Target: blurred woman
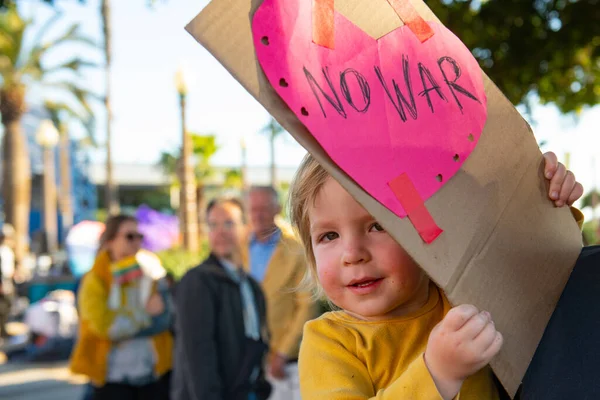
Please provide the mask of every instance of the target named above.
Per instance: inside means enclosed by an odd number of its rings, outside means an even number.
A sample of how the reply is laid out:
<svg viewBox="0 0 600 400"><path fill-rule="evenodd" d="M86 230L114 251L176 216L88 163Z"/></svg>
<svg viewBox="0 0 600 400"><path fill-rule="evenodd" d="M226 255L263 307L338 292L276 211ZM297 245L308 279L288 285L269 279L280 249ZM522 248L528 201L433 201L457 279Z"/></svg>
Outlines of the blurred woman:
<svg viewBox="0 0 600 400"><path fill-rule="evenodd" d="M155 254L140 249L143 235L139 233L136 219L130 216L118 215L108 219L105 230L100 240L100 249L91 271L83 278L78 297L80 320L79 337L72 355L70 368L73 372L88 376L93 386L92 400L168 399L169 387L169 375L172 365L173 337L169 330L172 308L164 270Z"/></svg>

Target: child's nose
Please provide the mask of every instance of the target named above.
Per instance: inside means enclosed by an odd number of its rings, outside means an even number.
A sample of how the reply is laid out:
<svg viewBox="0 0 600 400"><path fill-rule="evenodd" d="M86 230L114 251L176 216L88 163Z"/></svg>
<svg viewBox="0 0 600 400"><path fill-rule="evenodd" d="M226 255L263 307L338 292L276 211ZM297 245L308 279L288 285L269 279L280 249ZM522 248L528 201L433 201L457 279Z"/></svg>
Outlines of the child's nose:
<svg viewBox="0 0 600 400"><path fill-rule="evenodd" d="M344 251L342 257L342 261L344 265L350 265L364 263L369 260L369 255L367 250L363 241L357 238L352 239L348 240L344 243Z"/></svg>

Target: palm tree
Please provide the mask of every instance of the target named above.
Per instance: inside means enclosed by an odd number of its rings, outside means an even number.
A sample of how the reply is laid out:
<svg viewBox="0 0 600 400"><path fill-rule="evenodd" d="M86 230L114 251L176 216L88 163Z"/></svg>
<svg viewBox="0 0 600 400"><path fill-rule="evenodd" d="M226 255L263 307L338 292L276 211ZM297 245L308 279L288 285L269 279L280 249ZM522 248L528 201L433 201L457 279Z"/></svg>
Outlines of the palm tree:
<svg viewBox="0 0 600 400"><path fill-rule="evenodd" d="M73 224L74 220L74 216L72 196L72 183L71 160L71 138L69 134L69 124L70 120L78 120L86 129L87 133L86 142L91 143L95 143L94 138L94 120L93 115L78 111L66 103L58 102L47 100L44 105L50 116L50 118L59 131L60 137L59 159L60 171L60 190L59 201L63 231L65 234Z"/></svg>
<svg viewBox="0 0 600 400"><path fill-rule="evenodd" d="M192 144L192 149L196 164L195 172L197 188L196 193L197 209L199 234L201 238L203 235L203 229L205 218L205 188L204 181L214 174L214 169L210 161L219 148L217 144L215 135L209 135L191 134L190 137Z"/></svg>
<svg viewBox="0 0 600 400"><path fill-rule="evenodd" d="M270 142L270 156L271 160L270 167L270 174L271 186L276 187L277 185L276 167L275 152L275 142L278 136L285 131L281 125L272 117L269 122L261 131L261 133L267 134Z"/></svg>
<svg viewBox="0 0 600 400"><path fill-rule="evenodd" d="M105 198L105 206L109 214L117 213L119 209L118 194L113 175L112 146L112 125L113 115L111 105L112 96L111 95L112 90L110 77L112 60L111 56L112 50L112 34L111 11L111 5L110 0L101 0L101 15L104 43L104 50L105 62L104 66L105 78L105 94L104 99L106 114L106 175Z"/></svg>
<svg viewBox="0 0 600 400"><path fill-rule="evenodd" d="M60 16L57 12L37 33L30 47L25 47L24 38L32 25L32 21L23 19L13 5L0 12L0 113L4 130L2 141L2 196L4 200L5 221L15 227L15 254L18 261L25 255L29 221L31 188L29 155L26 140L22 129L21 118L27 109L26 98L27 90L33 85L40 84L47 88L53 88L63 93L70 93L71 97L91 115L91 109L87 101L89 92L80 86L72 76L65 80L65 72L78 73L82 68L95 65L76 56L70 60L54 65L48 65L45 61L48 54L61 45L71 43L94 44L91 40L79 34L79 24L71 25L63 34L52 40L47 39L48 30L54 26ZM46 93L59 93L46 91Z"/></svg>
<svg viewBox="0 0 600 400"><path fill-rule="evenodd" d="M192 146L193 156L195 160L195 176L197 184L197 195L198 217L200 224L204 219L204 181L215 173L214 168L211 164L211 160L214 155L220 148L217 144L215 135L206 135L190 133L190 139ZM157 164L161 167L166 174L171 177L175 186L180 186L181 152L180 149L173 152L163 151ZM180 199L180 206L182 204Z"/></svg>
<svg viewBox="0 0 600 400"><path fill-rule="evenodd" d="M226 188L236 189L240 190L243 189L243 178L241 169L237 168L232 168L226 170L224 174L224 181L223 186Z"/></svg>

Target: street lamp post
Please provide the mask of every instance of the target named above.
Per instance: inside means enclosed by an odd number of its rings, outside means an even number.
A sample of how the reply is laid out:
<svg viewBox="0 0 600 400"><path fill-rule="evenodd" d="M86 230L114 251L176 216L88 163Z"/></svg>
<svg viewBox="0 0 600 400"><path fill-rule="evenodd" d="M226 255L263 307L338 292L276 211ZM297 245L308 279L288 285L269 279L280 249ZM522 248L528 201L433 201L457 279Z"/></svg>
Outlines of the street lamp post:
<svg viewBox="0 0 600 400"><path fill-rule="evenodd" d="M38 143L43 149L43 163L44 167L43 180L43 217L47 251L50 255L58 250L57 197L56 191L55 170L54 149L59 140L59 133L51 120L43 120L39 126L36 135L36 139Z"/></svg>
<svg viewBox="0 0 600 400"><path fill-rule="evenodd" d="M176 74L175 81L180 103L182 147L180 167L181 192L180 195L180 226L183 236L183 244L185 249L191 252L197 252L199 248L198 214L197 205L196 185L192 155L192 143L186 127L186 105L187 87L184 75L183 70L179 69Z"/></svg>

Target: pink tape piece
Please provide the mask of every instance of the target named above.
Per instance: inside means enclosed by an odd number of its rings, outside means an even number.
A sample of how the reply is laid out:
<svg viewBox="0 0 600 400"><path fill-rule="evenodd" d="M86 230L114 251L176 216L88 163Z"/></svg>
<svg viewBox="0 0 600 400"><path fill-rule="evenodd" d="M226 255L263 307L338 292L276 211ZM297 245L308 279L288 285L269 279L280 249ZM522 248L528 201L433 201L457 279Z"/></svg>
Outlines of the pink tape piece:
<svg viewBox="0 0 600 400"><path fill-rule="evenodd" d="M426 207L422 199L410 178L404 172L388 183L390 187L396 197L400 202L402 206L407 213L409 219L423 240L430 245L443 231L436 223Z"/></svg>
<svg viewBox="0 0 600 400"><path fill-rule="evenodd" d="M418 38L422 42L424 42L433 36L434 32L427 22L420 16L409 0L387 0L400 18Z"/></svg>
<svg viewBox="0 0 600 400"><path fill-rule="evenodd" d="M312 28L313 42L318 45L331 49L334 49L335 44L334 27L334 0L313 0L312 21Z"/></svg>

